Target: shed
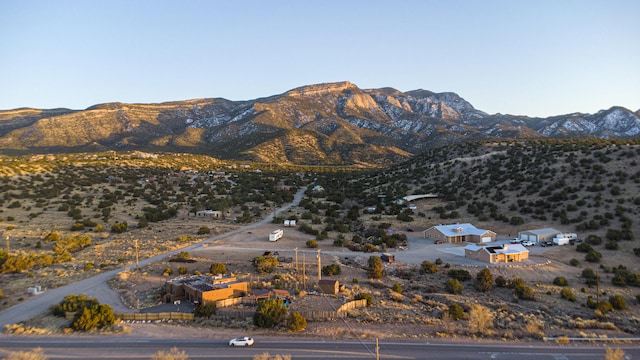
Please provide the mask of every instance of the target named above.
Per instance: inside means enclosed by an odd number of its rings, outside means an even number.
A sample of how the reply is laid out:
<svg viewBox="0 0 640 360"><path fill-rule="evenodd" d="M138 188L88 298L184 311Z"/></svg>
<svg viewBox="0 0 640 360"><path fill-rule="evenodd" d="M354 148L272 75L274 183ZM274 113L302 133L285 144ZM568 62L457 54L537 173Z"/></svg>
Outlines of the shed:
<svg viewBox="0 0 640 360"><path fill-rule="evenodd" d="M563 232L552 228L545 228L541 229L535 229L518 232L518 238L524 241L528 240L537 243L548 241L552 241L555 235Z"/></svg>
<svg viewBox="0 0 640 360"><path fill-rule="evenodd" d="M328 279L326 280L322 279L324 280L319 280L318 285L320 289L321 293L327 294L334 295L338 294L339 290L339 284L338 280L330 280Z"/></svg>

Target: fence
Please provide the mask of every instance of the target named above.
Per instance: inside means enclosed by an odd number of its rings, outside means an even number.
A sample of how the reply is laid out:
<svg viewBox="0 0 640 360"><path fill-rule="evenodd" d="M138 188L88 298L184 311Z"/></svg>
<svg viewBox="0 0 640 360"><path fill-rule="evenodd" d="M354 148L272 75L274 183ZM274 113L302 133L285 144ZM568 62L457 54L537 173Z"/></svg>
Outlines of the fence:
<svg viewBox="0 0 640 360"><path fill-rule="evenodd" d="M177 320L190 321L194 320L194 313L166 312L162 312L160 313L137 313L115 314L115 317L125 321L145 321L168 320Z"/></svg>

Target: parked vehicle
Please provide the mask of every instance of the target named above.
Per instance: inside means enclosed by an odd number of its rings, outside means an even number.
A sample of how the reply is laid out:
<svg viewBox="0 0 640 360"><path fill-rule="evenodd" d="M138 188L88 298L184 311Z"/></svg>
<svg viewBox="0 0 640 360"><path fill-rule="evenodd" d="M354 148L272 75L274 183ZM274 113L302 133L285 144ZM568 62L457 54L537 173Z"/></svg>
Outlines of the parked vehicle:
<svg viewBox="0 0 640 360"><path fill-rule="evenodd" d="M524 246L531 246L535 245L535 242L530 240L525 240L527 241L523 241L522 244Z"/></svg>
<svg viewBox="0 0 640 360"><path fill-rule="evenodd" d="M522 240L518 238L514 238L508 241L512 244L518 244L522 242Z"/></svg>
<svg viewBox="0 0 640 360"><path fill-rule="evenodd" d="M269 241L276 241L281 238L282 238L283 234L283 230L282 229L278 229L273 231L269 234Z"/></svg>
<svg viewBox="0 0 640 360"><path fill-rule="evenodd" d="M252 346L254 343L254 339L250 337L241 337L239 338L235 338L230 340L229 342L229 346Z"/></svg>

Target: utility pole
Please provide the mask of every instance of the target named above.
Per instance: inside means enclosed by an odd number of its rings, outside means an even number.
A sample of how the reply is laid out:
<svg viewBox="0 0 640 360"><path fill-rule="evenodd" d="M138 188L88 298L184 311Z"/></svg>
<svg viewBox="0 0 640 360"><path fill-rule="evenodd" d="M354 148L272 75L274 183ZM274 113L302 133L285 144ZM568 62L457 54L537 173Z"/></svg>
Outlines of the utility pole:
<svg viewBox="0 0 640 360"><path fill-rule="evenodd" d="M9 244L10 237L8 235L6 236L5 249L8 256L10 252L10 242Z"/></svg>
<svg viewBox="0 0 640 360"><path fill-rule="evenodd" d="M303 290L307 291L306 290L306 274L305 267L306 269L305 253L302 254L303 258L303 267L302 271L303 279Z"/></svg>
<svg viewBox="0 0 640 360"><path fill-rule="evenodd" d="M297 279L299 274L298 263L298 247L294 248L295 254L295 269L296 279Z"/></svg>
<svg viewBox="0 0 640 360"><path fill-rule="evenodd" d="M376 360L379 360L379 344L377 336L376 338L376 344L375 348L376 352Z"/></svg>
<svg viewBox="0 0 640 360"><path fill-rule="evenodd" d="M136 270L137 272L139 268L139 266L138 268L139 260L139 251L138 240L136 239L134 240L135 252Z"/></svg>
<svg viewBox="0 0 640 360"><path fill-rule="evenodd" d="M599 292L600 294L599 287L599 273L600 272L596 271L596 305L599 304Z"/></svg>
<svg viewBox="0 0 640 360"><path fill-rule="evenodd" d="M318 249L317 252L317 257L318 275L318 283L321 279L321 262L320 249Z"/></svg>

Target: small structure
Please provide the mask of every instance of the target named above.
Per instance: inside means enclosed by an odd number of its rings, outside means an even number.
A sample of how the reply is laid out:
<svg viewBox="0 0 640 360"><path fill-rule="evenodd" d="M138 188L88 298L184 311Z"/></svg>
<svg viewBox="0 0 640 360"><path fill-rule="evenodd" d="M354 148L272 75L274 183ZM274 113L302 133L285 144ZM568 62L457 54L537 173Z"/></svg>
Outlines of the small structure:
<svg viewBox="0 0 640 360"><path fill-rule="evenodd" d="M436 242L441 241L449 243L469 242L480 243L492 242L496 240L496 233L490 230L483 229L479 229L468 223L463 223L459 224L437 225L423 231L423 235L425 239L430 239Z"/></svg>
<svg viewBox="0 0 640 360"><path fill-rule="evenodd" d="M389 253L384 253L380 255L381 260L388 263L393 263L395 260L394 255Z"/></svg>
<svg viewBox="0 0 640 360"><path fill-rule="evenodd" d="M289 220L284 220L284 226L287 227L295 227L296 225L296 220L294 219L287 219Z"/></svg>
<svg viewBox="0 0 640 360"><path fill-rule="evenodd" d="M253 297L255 300L257 302L270 299L274 300L278 299L284 301L286 305L289 305L291 301L291 294L289 291L282 289L258 289L253 291Z"/></svg>
<svg viewBox="0 0 640 360"><path fill-rule="evenodd" d="M326 294L334 295L338 294L339 290L339 284L338 280L322 279L323 280L319 280L318 285L319 288L321 293Z"/></svg>
<svg viewBox="0 0 640 360"><path fill-rule="evenodd" d="M196 212L196 217L213 218L220 218L222 217L222 213L221 211L213 210L201 210Z"/></svg>
<svg viewBox="0 0 640 360"><path fill-rule="evenodd" d="M559 233L561 234L556 234L552 240L553 244L558 245L567 245L571 243L571 241L573 241L577 240L577 235L574 233Z"/></svg>
<svg viewBox="0 0 640 360"><path fill-rule="evenodd" d="M518 238L524 241L528 240L536 243L540 243L552 240L554 236L562 232L552 228L545 228L541 229L535 229L518 232Z"/></svg>
<svg viewBox="0 0 640 360"><path fill-rule="evenodd" d="M500 246L481 246L474 244L469 244L464 249L466 258L471 258L490 263L503 263L520 262L528 259L529 255L529 251L523 246L519 244L504 244Z"/></svg>
<svg viewBox="0 0 640 360"><path fill-rule="evenodd" d="M37 286L29 287L27 291L27 292L29 296L34 296L43 293L43 291L40 285L35 285Z"/></svg>
<svg viewBox="0 0 640 360"><path fill-rule="evenodd" d="M282 229L278 229L273 231L269 234L269 241L275 242L276 241L281 238L282 238L283 234L283 230Z"/></svg>

